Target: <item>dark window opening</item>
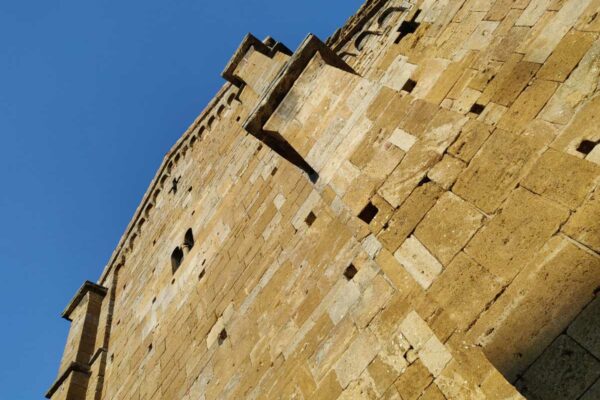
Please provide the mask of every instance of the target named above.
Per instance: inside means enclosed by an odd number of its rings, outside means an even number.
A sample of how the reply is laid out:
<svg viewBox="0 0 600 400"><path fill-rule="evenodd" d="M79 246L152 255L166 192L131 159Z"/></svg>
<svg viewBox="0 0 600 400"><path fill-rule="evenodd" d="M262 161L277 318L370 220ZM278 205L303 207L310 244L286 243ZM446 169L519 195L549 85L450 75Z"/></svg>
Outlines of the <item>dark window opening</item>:
<svg viewBox="0 0 600 400"><path fill-rule="evenodd" d="M306 223L309 227L313 224L316 219L316 215L311 211L307 216L305 220Z"/></svg>
<svg viewBox="0 0 600 400"><path fill-rule="evenodd" d="M373 220L378 213L379 211L377 207L370 202L369 202L358 215L359 218L368 224Z"/></svg>
<svg viewBox="0 0 600 400"><path fill-rule="evenodd" d="M178 185L181 178L179 177L174 179L173 179L171 188L169 191L169 193L173 193L176 194L178 189Z"/></svg>
<svg viewBox="0 0 600 400"><path fill-rule="evenodd" d="M430 182L431 182L431 180L428 176L424 176L418 184L418 187L422 186Z"/></svg>
<svg viewBox="0 0 600 400"><path fill-rule="evenodd" d="M218 337L218 344L221 345L222 345L227 338L228 336L227 332L224 328L220 333Z"/></svg>
<svg viewBox="0 0 600 400"><path fill-rule="evenodd" d="M417 10L411 19L411 20L402 22L399 27L398 30L399 35L395 41L395 44L397 44L405 37L413 33L417 30L420 25L416 20L420 14L422 10Z"/></svg>
<svg viewBox="0 0 600 400"><path fill-rule="evenodd" d="M156 302L157 298L155 296L152 301L152 305L153 304Z"/></svg>
<svg viewBox="0 0 600 400"><path fill-rule="evenodd" d="M401 90L408 92L406 93L410 93L413 91L417 84L417 82L409 78L403 86Z"/></svg>
<svg viewBox="0 0 600 400"><path fill-rule="evenodd" d="M481 104L476 103L471 107L470 112L479 115L484 111L485 107L485 106Z"/></svg>
<svg viewBox="0 0 600 400"><path fill-rule="evenodd" d="M151 342L148 347L148 352L151 352L153 348L153 346Z"/></svg>
<svg viewBox="0 0 600 400"><path fill-rule="evenodd" d="M585 155L589 154L595 147L597 145L600 143L600 140L596 141L596 142L588 140L584 140L577 146L577 151Z"/></svg>
<svg viewBox="0 0 600 400"><path fill-rule="evenodd" d="M202 270L200 274L199 273L199 278L197 279L202 280L205 275L206 271L207 270Z"/></svg>
<svg viewBox="0 0 600 400"><path fill-rule="evenodd" d="M194 238L192 229L190 227L185 234L184 241L183 245L186 250L189 251L193 248L195 241L194 243Z"/></svg>
<svg viewBox="0 0 600 400"><path fill-rule="evenodd" d="M272 171L271 174L271 176L273 176L277 173L278 169L276 166Z"/></svg>
<svg viewBox="0 0 600 400"><path fill-rule="evenodd" d="M343 276L349 281L353 279L357 272L357 271L356 267L352 264L350 264L345 270Z"/></svg>
<svg viewBox="0 0 600 400"><path fill-rule="evenodd" d="M177 247L173 252L171 256L172 272L175 273L180 266L183 260L184 254L181 248Z"/></svg>

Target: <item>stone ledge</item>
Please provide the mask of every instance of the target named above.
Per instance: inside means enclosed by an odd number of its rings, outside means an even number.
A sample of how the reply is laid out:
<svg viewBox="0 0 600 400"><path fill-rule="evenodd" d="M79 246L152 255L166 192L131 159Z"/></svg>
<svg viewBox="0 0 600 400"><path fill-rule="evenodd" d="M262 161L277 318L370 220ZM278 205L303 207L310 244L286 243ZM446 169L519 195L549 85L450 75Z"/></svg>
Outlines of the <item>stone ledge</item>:
<svg viewBox="0 0 600 400"><path fill-rule="evenodd" d="M89 292L95 293L103 297L108 293L108 289L102 286L96 284L90 281L86 281L80 288L62 313L62 317L70 321L70 315L78 305L85 295Z"/></svg>
<svg viewBox="0 0 600 400"><path fill-rule="evenodd" d="M271 58L278 52L279 52L289 55L293 54L291 50L281 43L276 41L270 37L268 37L262 42L250 33L248 33L244 38L236 51L226 66L221 76L229 82L238 87L244 86L244 82L240 78L235 75L235 70L250 48L253 48L257 51Z"/></svg>
<svg viewBox="0 0 600 400"><path fill-rule="evenodd" d="M326 63L332 66L356 75L354 70L347 64L324 43L316 35L310 34L303 41L298 49L287 62L282 70L274 80L249 116L244 124L244 128L250 133L260 139L264 136L263 127L298 79L316 53L318 52Z"/></svg>
<svg viewBox="0 0 600 400"><path fill-rule="evenodd" d="M60 387L69 376L72 373L78 372L84 374L88 376L90 375L90 371L89 366L78 362L72 362L59 377L55 381L45 395L46 399L50 399L53 395Z"/></svg>

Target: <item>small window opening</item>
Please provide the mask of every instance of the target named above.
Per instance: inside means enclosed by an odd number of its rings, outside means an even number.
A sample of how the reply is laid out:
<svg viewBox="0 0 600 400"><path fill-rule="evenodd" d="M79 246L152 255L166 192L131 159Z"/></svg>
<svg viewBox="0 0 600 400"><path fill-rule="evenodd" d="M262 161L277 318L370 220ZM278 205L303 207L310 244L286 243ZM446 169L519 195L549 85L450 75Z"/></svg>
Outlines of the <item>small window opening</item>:
<svg viewBox="0 0 600 400"><path fill-rule="evenodd" d="M193 188L191 185L188 189L188 192L192 192Z"/></svg>
<svg viewBox="0 0 600 400"><path fill-rule="evenodd" d="M152 301L152 305L153 304L156 302L157 298L155 296Z"/></svg>
<svg viewBox="0 0 600 400"><path fill-rule="evenodd" d="M350 264L345 270L343 276L349 281L353 279L357 272L357 271L356 267L352 264Z"/></svg>
<svg viewBox="0 0 600 400"><path fill-rule="evenodd" d="M192 249L194 245L194 238L192 229L191 228L186 231L183 244L184 248L188 250L188 251Z"/></svg>
<svg viewBox="0 0 600 400"><path fill-rule="evenodd" d="M430 182L431 182L431 180L428 176L424 176L418 184L417 186L419 187L424 185Z"/></svg>
<svg viewBox="0 0 600 400"><path fill-rule="evenodd" d="M218 337L218 344L221 345L222 345L227 338L228 336L227 332L224 328L220 333Z"/></svg>
<svg viewBox="0 0 600 400"><path fill-rule="evenodd" d="M171 256L172 270L174 274L180 266L183 260L184 254L181 248L177 247L178 248L175 248Z"/></svg>
<svg viewBox="0 0 600 400"><path fill-rule="evenodd" d="M395 41L395 44L398 44L405 37L413 33L417 30L420 25L416 20L420 14L422 10L417 10L411 19L411 20L402 22L399 27L398 30L399 35Z"/></svg>
<svg viewBox="0 0 600 400"><path fill-rule="evenodd" d="M316 219L316 215L311 211L307 216L305 220L306 224L310 227L315 221Z"/></svg>
<svg viewBox="0 0 600 400"><path fill-rule="evenodd" d="M153 348L153 344L151 342L148 347L148 352L151 352Z"/></svg>
<svg viewBox="0 0 600 400"><path fill-rule="evenodd" d="M406 93L411 93L414 89L416 87L417 83L415 80L410 79L409 78L403 86L401 90L408 92Z"/></svg>
<svg viewBox="0 0 600 400"><path fill-rule="evenodd" d="M207 270L202 270L199 275L199 278L197 279L202 280L205 275L206 271Z"/></svg>
<svg viewBox="0 0 600 400"><path fill-rule="evenodd" d="M277 173L278 169L277 167L274 167L271 173L271 176L273 176Z"/></svg>
<svg viewBox="0 0 600 400"><path fill-rule="evenodd" d="M239 122L241 118L242 117L238 116L236 118L236 122Z"/></svg>
<svg viewBox="0 0 600 400"><path fill-rule="evenodd" d="M359 218L368 224L373 220L378 213L378 208L370 202L369 202L358 215Z"/></svg>
<svg viewBox="0 0 600 400"><path fill-rule="evenodd" d="M585 155L588 155L595 147L597 145L600 143L600 140L596 141L596 142L588 140L584 140L577 146L577 151Z"/></svg>
<svg viewBox="0 0 600 400"><path fill-rule="evenodd" d="M485 107L485 106L481 104L476 103L471 107L470 112L479 115L484 111Z"/></svg>
<svg viewBox="0 0 600 400"><path fill-rule="evenodd" d="M169 190L169 194L170 193L176 194L178 189L178 185L181 178L179 177L174 179L173 178L171 189Z"/></svg>

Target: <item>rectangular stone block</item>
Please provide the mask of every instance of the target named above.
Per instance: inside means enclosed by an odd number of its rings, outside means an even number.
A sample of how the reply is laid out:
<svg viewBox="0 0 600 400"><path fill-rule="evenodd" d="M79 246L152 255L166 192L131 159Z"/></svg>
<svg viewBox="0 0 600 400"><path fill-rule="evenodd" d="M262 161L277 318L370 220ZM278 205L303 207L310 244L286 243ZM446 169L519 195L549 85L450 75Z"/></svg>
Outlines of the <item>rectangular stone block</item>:
<svg viewBox="0 0 600 400"><path fill-rule="evenodd" d="M523 91L499 121L497 126L501 129L509 130L515 132L521 132L529 122L535 118L555 92L558 86L558 83L550 81L538 79Z"/></svg>
<svg viewBox="0 0 600 400"><path fill-rule="evenodd" d="M429 288L442 271L444 267L440 263L415 236L410 236L393 255L419 284L425 289Z"/></svg>
<svg viewBox="0 0 600 400"><path fill-rule="evenodd" d="M484 310L487 304L491 302L503 287L499 280L461 251L454 259L431 287L428 292L449 314L451 318L459 329L464 330L470 326Z"/></svg>
<svg viewBox="0 0 600 400"><path fill-rule="evenodd" d="M527 398L555 399L579 399L585 392L600 376L600 361L592 356L573 340L566 335L560 335L542 355L526 372L516 385Z"/></svg>
<svg viewBox="0 0 600 400"><path fill-rule="evenodd" d="M450 192L446 192L440 198L433 208L428 212L415 231L415 235L420 242L444 265L448 265L454 257L467 243L484 222L484 216L477 209L454 194Z"/></svg>
<svg viewBox="0 0 600 400"><path fill-rule="evenodd" d="M497 209L534 162L538 154L544 147L547 139L535 135L525 136L497 129L473 159L467 168L459 177L452 190L455 193L487 213L492 213Z"/></svg>
<svg viewBox="0 0 600 400"><path fill-rule="evenodd" d="M517 375L523 372L570 323L592 299L595 291L600 285L600 257L574 244L569 240L555 235L535 256L531 257L528 264L498 299L478 320L469 331L467 338L474 343L481 345L486 355L509 381L514 380Z"/></svg>
<svg viewBox="0 0 600 400"><path fill-rule="evenodd" d="M568 335L576 340L580 345L597 358L600 359L600 335L597 334L600 332L600 297L597 296L572 323L567 330Z"/></svg>
<svg viewBox="0 0 600 400"><path fill-rule="evenodd" d="M428 183L418 187L412 192L408 198L393 214L387 224L378 236L379 241L391 252L395 252L426 214L434 205L443 192L442 188L432 183Z"/></svg>
<svg viewBox="0 0 600 400"><path fill-rule="evenodd" d="M335 370L342 388L346 388L350 382L358 378L368 365L376 356L380 349L380 345L377 341L374 335L367 332L361 332L350 345L345 353L339 359L335 366Z"/></svg>
<svg viewBox="0 0 600 400"><path fill-rule="evenodd" d="M531 254L541 248L548 239L557 232L569 215L567 210L524 189L516 189L501 210L492 220L477 233L465 249L465 252L486 269L506 283L510 282L521 270L531 258Z"/></svg>
<svg viewBox="0 0 600 400"><path fill-rule="evenodd" d="M554 51L537 74L537 78L561 82L564 82L586 53L590 48L593 42L597 39L597 35L592 33L575 31L571 30L559 43Z"/></svg>
<svg viewBox="0 0 600 400"><path fill-rule="evenodd" d="M521 184L532 191L573 210L577 209L600 180L600 166L585 160L552 149L548 149L538 161Z"/></svg>

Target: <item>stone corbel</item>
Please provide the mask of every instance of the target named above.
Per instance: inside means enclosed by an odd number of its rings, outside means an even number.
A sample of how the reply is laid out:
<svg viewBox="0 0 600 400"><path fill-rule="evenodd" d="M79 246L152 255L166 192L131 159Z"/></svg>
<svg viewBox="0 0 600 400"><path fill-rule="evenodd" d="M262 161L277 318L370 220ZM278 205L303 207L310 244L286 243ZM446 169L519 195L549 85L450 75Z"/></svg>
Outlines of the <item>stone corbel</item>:
<svg viewBox="0 0 600 400"><path fill-rule="evenodd" d="M264 126L284 99L300 76L317 53L321 56L324 62L331 66L352 74L357 74L346 62L315 35L309 34L304 40L298 49L290 58L262 96L253 110L243 125L247 132L253 135L283 157L306 172L314 182L318 177L313 169L303 158L278 132L266 131Z"/></svg>

